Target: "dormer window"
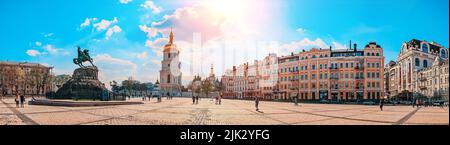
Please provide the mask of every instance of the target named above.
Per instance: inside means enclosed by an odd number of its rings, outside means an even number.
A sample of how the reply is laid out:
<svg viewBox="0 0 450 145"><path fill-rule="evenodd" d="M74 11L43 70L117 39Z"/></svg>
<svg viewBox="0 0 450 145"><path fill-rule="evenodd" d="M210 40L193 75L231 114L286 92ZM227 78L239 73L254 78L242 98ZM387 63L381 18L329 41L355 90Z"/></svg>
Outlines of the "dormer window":
<svg viewBox="0 0 450 145"><path fill-rule="evenodd" d="M428 53L428 45L424 43L423 45L422 43L422 52L427 53Z"/></svg>

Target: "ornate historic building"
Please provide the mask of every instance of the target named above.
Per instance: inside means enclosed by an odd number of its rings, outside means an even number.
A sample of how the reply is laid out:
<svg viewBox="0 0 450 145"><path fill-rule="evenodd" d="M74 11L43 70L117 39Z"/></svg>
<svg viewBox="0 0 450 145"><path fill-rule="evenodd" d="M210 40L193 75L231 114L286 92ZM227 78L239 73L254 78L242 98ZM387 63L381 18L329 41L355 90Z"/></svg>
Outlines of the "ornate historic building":
<svg viewBox="0 0 450 145"><path fill-rule="evenodd" d="M163 53L163 60L161 61L160 80L160 84L161 90L164 95L167 95L167 93L174 95L181 94L182 84L182 80L181 63L179 59L179 54L180 52L178 48L174 43L174 35L172 30L170 33L169 39L169 43L164 46Z"/></svg>
<svg viewBox="0 0 450 145"><path fill-rule="evenodd" d="M44 95L48 92L52 90L51 77L53 67L48 67L37 63L19 62L0 62L0 93L7 95L15 95L17 92L21 94L30 95Z"/></svg>
<svg viewBox="0 0 450 145"><path fill-rule="evenodd" d="M430 98L440 99L444 99L448 101L449 95L449 59L443 59L439 56L437 56L431 67L426 68L419 70L413 74L415 76L415 80L413 82L413 90L416 95L414 96L417 97L421 97L419 96Z"/></svg>
<svg viewBox="0 0 450 145"><path fill-rule="evenodd" d="M387 92L387 97L398 97L405 100L409 100L413 98L413 93L418 91L416 86L414 84L417 79L415 73L427 68L432 67L433 63L438 56L442 59L448 59L448 50L439 44L435 42L429 42L422 40L413 39L408 42L403 42L400 53L397 58L397 62L386 69L389 71L389 92Z"/></svg>
<svg viewBox="0 0 450 145"><path fill-rule="evenodd" d="M323 100L346 101L379 100L384 94L384 85L383 80L384 68L383 66L384 62L383 49L376 42L371 42L365 46L363 50L358 50L356 43L353 48L343 50L319 49L314 48L309 51L304 51L297 54L293 54L286 56L277 57L276 54L271 54L261 61L256 61L252 64L246 63L225 72L222 80L226 86L226 95L230 98L246 98L256 96L269 100L287 100L297 95L301 100Z"/></svg>

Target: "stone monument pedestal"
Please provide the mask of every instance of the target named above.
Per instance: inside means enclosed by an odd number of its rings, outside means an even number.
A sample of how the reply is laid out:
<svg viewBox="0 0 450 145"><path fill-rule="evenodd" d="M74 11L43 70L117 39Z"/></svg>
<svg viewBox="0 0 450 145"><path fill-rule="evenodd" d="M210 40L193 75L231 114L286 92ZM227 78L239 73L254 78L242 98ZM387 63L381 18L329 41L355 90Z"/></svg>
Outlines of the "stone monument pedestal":
<svg viewBox="0 0 450 145"><path fill-rule="evenodd" d="M77 100L79 99L102 100L109 100L109 92L106 88L103 83L98 80L98 71L97 67L93 66L89 66L82 68L77 68L74 72L72 78L63 85L56 93L53 99L73 99Z"/></svg>

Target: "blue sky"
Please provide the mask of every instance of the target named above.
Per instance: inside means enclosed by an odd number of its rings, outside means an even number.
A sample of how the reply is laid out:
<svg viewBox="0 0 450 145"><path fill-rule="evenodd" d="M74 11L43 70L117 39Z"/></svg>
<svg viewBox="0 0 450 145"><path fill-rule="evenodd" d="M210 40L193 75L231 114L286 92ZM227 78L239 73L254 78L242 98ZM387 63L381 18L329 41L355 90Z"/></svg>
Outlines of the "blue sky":
<svg viewBox="0 0 450 145"><path fill-rule="evenodd" d="M269 52L275 51L282 55L299 50L332 45L337 48L347 46L349 39L363 46L370 41L377 41L384 49L386 61L395 60L402 42L415 38L430 41L435 41L449 48L449 0L239 0L104 0L100 1L84 0L5 0L0 2L1 31L0 36L0 60L37 62L56 67L53 71L57 74L70 74L76 66L72 64L72 58L76 57L76 45L90 49L97 65L104 72L100 74L101 81L122 80L131 76L143 81L155 81L158 77L161 47L167 42L166 38L171 26L173 26L176 41L182 52L183 74L189 76L196 74L206 75L211 64L215 65L217 75L233 65L262 58ZM276 50L267 49L259 43L271 45L273 41L281 47ZM195 46L195 34L201 34L201 49ZM252 42L258 46L246 45ZM190 77L184 77L186 83Z"/></svg>

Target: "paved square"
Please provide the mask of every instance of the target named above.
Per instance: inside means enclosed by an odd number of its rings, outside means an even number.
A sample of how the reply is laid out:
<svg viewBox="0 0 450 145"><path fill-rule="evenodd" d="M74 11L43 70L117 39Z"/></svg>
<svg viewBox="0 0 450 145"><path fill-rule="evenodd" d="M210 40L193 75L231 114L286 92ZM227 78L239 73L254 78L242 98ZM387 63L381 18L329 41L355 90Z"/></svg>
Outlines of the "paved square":
<svg viewBox="0 0 450 145"><path fill-rule="evenodd" d="M11 98L0 100L0 125L38 125L110 125L415 125L419 124L430 125L449 125L449 111L448 107L443 108L437 107L431 107L413 108L410 106L385 106L384 111L380 111L378 106L352 105L318 104L300 104L300 106L294 106L293 103L271 102L260 102L261 113L254 110L254 101L236 100L223 100L221 105L217 105L210 99L202 99L195 106L190 98L175 98L172 100L164 100L159 104L155 100L147 101L143 104L137 105L110 106L100 107L66 107L46 106L26 105L25 108L15 108L14 100ZM139 101L138 98L132 101Z"/></svg>

